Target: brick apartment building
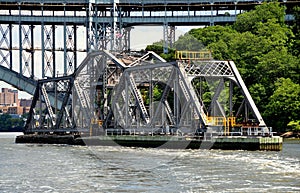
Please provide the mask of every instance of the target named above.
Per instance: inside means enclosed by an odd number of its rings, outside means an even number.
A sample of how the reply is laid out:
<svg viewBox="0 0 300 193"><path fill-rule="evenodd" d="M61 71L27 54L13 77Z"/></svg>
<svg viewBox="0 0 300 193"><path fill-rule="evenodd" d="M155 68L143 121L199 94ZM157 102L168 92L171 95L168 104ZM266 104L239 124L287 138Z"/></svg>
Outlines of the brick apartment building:
<svg viewBox="0 0 300 193"><path fill-rule="evenodd" d="M20 105L17 103L19 103L18 98L18 91L16 90L14 90L6 88L2 88L1 90L0 97L0 105L3 106L10 106L15 104L16 106Z"/></svg>
<svg viewBox="0 0 300 193"><path fill-rule="evenodd" d="M0 94L0 113L16 114L21 115L29 112L30 107L32 100L30 99L18 99L18 90L15 90L7 88L2 88Z"/></svg>

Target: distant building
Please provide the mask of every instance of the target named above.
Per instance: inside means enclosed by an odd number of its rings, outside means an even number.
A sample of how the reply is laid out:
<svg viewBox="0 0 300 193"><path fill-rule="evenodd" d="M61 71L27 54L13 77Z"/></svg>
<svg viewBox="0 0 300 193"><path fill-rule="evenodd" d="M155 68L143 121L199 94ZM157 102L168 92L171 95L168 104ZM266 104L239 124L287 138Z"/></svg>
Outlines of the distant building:
<svg viewBox="0 0 300 193"><path fill-rule="evenodd" d="M2 88L0 95L0 105L5 106L19 106L18 94L18 90L14 90L6 88Z"/></svg>
<svg viewBox="0 0 300 193"><path fill-rule="evenodd" d="M8 107L6 106L0 106L0 113L3 114L7 114L8 112Z"/></svg>
<svg viewBox="0 0 300 193"><path fill-rule="evenodd" d="M24 114L23 109L23 107L15 106L9 106L8 108L8 112L6 113L11 114L16 114L20 115Z"/></svg>
<svg viewBox="0 0 300 193"><path fill-rule="evenodd" d="M0 94L0 113L4 113L20 115L24 114L29 112L32 101L32 99L18 99L18 90L14 90L6 88L2 88Z"/></svg>
<svg viewBox="0 0 300 193"><path fill-rule="evenodd" d="M25 106L27 107L23 107L23 114L29 113L30 109L30 106Z"/></svg>
<svg viewBox="0 0 300 193"><path fill-rule="evenodd" d="M19 106L24 107L30 107L32 102L32 99L20 99L19 102Z"/></svg>

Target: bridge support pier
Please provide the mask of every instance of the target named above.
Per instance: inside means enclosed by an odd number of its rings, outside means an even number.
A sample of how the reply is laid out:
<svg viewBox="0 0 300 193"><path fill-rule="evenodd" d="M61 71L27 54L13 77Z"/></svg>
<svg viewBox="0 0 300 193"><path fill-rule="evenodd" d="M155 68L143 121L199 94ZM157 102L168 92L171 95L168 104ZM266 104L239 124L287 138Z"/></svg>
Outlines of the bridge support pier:
<svg viewBox="0 0 300 193"><path fill-rule="evenodd" d="M164 48L163 52L166 54L168 53L168 49L174 47L175 39L175 28L176 30L175 26L171 26L167 23L164 23L163 28L164 37L163 35L164 44Z"/></svg>

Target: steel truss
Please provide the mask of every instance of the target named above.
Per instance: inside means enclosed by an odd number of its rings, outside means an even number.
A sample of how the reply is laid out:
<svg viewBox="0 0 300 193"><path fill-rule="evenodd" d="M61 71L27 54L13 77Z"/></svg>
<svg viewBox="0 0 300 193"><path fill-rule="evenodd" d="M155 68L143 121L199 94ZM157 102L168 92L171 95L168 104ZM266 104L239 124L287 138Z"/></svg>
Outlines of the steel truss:
<svg viewBox="0 0 300 193"><path fill-rule="evenodd" d="M110 107L111 91L114 87L120 81L120 77L125 69L136 66L152 64L156 61L165 62L161 57L152 52L145 53L144 55L138 54L139 57L129 56L133 60L124 62L108 51L96 51L88 54L88 55L77 69L72 75L39 80L34 84L36 87L34 94L33 101L30 111L30 116L27 121L25 131L29 133L36 132L42 132L46 133L51 132L59 133L72 132L101 133L103 130L100 122L107 119L110 112Z"/></svg>
<svg viewBox="0 0 300 193"><path fill-rule="evenodd" d="M189 82L196 83L203 85L203 82L205 82L209 88L208 92L211 92L211 101L207 108L207 112L208 116L217 117L222 117L227 118L231 116L238 118L243 114L243 122L248 122L250 119L251 121L250 114L252 114L252 119L255 119L255 123L260 127L266 128L266 125L248 90L239 73L238 70L233 61L216 61L212 60L208 61L202 61L190 61L186 62L182 61L181 65L183 66L187 74ZM203 100L204 89L200 87L198 90L198 99ZM234 94L244 96L242 101L233 100ZM236 111L235 109L235 113L232 107L237 106ZM236 85L238 89L234 89L233 85ZM246 112L241 112L242 108L244 108ZM207 125L211 124L208 121Z"/></svg>
<svg viewBox="0 0 300 193"><path fill-rule="evenodd" d="M123 74L119 83L113 91L112 98L112 109L113 117L112 119L114 128L134 129L138 132L146 132L155 133L160 132L175 133L179 132L192 133L201 127L200 121L199 119L200 115L199 111L196 107L196 101L192 100L190 89L186 83L185 79L176 63L160 63L156 64L143 66L138 66L126 69ZM155 94L159 88L161 95L158 99ZM165 130L168 126L170 130ZM143 98L141 97L141 93L143 93Z"/></svg>
<svg viewBox="0 0 300 193"><path fill-rule="evenodd" d="M55 77L56 75L56 64L55 60L56 56L55 49L55 25L44 25L44 23L42 23L42 38L42 64L42 77Z"/></svg>
<svg viewBox="0 0 300 193"><path fill-rule="evenodd" d="M120 55L105 51L90 52L72 75L68 76L44 79L37 81L37 88L35 92L29 118L26 125L26 132L54 132L58 133L65 132L83 132L95 135L104 133L106 129L120 129L126 131L134 129L136 132L152 134L163 133L196 133L200 131L212 131L223 132L225 127L230 127L217 120L230 120L234 117L239 117L239 113L243 115L243 121L247 121L251 112L260 127L266 129L265 124L246 87L236 67L232 61L183 61L168 63L153 52L143 54L137 53L132 53ZM232 85L236 85L243 97L243 101L238 102L233 100L236 89ZM204 101L203 93L209 91L211 94L210 102ZM247 110L242 114L242 106ZM235 102L241 106L236 107Z"/></svg>
<svg viewBox="0 0 300 193"><path fill-rule="evenodd" d="M52 132L61 133L78 131L74 129L76 124L74 124L71 109L72 111L71 100L72 89L74 82L74 78L71 76L65 76L63 77L55 78L51 78L43 80L39 80L37 86L35 93L33 97L33 100L27 121L25 127L25 133L39 132L44 133L50 133ZM55 96L55 100L50 100L51 96Z"/></svg>
<svg viewBox="0 0 300 193"><path fill-rule="evenodd" d="M0 34L2 38L0 40L0 48L3 48L1 49L0 50L0 54L1 58L0 65L3 66L4 66L11 70L12 68L12 25L10 24L8 25L0 25Z"/></svg>
<svg viewBox="0 0 300 193"><path fill-rule="evenodd" d="M19 25L19 51L20 52L19 55L20 56L19 61L20 61L19 72L21 72L22 75L32 78L34 78L34 40L33 36L34 32L34 26L32 25L21 25L21 22Z"/></svg>
<svg viewBox="0 0 300 193"><path fill-rule="evenodd" d="M175 38L175 26L169 26L168 23L164 23L163 27L164 35L164 53L168 53L168 48L174 48Z"/></svg>

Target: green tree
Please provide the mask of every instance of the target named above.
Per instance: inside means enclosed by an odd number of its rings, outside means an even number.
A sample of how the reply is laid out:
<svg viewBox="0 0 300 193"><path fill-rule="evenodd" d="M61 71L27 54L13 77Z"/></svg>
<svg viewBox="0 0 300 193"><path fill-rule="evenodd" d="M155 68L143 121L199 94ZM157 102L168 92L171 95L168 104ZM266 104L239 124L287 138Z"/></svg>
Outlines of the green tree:
<svg viewBox="0 0 300 193"><path fill-rule="evenodd" d="M163 49L163 44L160 43L160 42L156 42L158 43L155 43L151 45L147 45L146 50L147 51L152 51L158 54L163 58L168 61L176 60L175 59L175 49L171 49L171 48L168 49L168 53L166 54L163 53L164 47Z"/></svg>
<svg viewBox="0 0 300 193"><path fill-rule="evenodd" d="M298 6L297 6L293 8L293 14L295 19L293 25L293 31L295 35L294 39L293 40L293 45L291 49L292 53L297 56L300 56L300 7Z"/></svg>
<svg viewBox="0 0 300 193"><path fill-rule="evenodd" d="M23 118L12 118L10 119L11 125L11 129L21 129L23 127L24 123L22 119Z"/></svg>
<svg viewBox="0 0 300 193"><path fill-rule="evenodd" d="M6 114L1 114L0 117L0 129L4 131L9 131L9 130L11 127L12 126L11 121L10 122L11 117L10 115L5 113Z"/></svg>
<svg viewBox="0 0 300 193"><path fill-rule="evenodd" d="M163 52L163 44L153 44L151 45L147 45L146 50L147 51L153 51L158 54L164 53Z"/></svg>
<svg viewBox="0 0 300 193"><path fill-rule="evenodd" d="M298 121L293 121L289 122L287 126L289 126L287 127L291 129L289 130L296 132L300 132L300 120L296 120Z"/></svg>
<svg viewBox="0 0 300 193"><path fill-rule="evenodd" d="M286 130L288 124L292 121L296 121L300 120L300 85L292 82L292 80L288 78L287 79L283 78L280 78L276 81L275 86L275 90L273 94L270 98L270 100L267 106L268 111L267 111L266 115L268 122L275 126L278 131L282 131L282 132Z"/></svg>
<svg viewBox="0 0 300 193"><path fill-rule="evenodd" d="M254 33L256 32L258 28L257 24L261 22L265 23L270 19L275 19L277 24L278 23L284 25L285 13L285 8L284 6L280 6L280 3L276 2L271 2L267 3L264 3L259 6L256 6L255 9L244 13L237 16L237 19L234 25L234 27L237 31L242 32L250 32Z"/></svg>
<svg viewBox="0 0 300 193"><path fill-rule="evenodd" d="M162 94L163 90L162 89L159 85L155 85L153 89L153 100L156 101L160 101Z"/></svg>
<svg viewBox="0 0 300 193"><path fill-rule="evenodd" d="M187 51L198 51L204 49L205 46L203 45L201 41L197 40L194 36L188 33L187 33L184 35L180 36L176 42L175 41L175 46L176 50Z"/></svg>
<svg viewBox="0 0 300 193"><path fill-rule="evenodd" d="M254 101L255 101L256 105L260 107L260 111L264 111L268 102L268 99L270 95L267 95L266 87L260 83L257 83L250 86L249 85L249 90Z"/></svg>
<svg viewBox="0 0 300 193"><path fill-rule="evenodd" d="M256 72L258 72L259 76L259 81L266 87L269 92L269 94L272 94L274 87L273 83L280 77L290 78L294 81L296 82L297 80L297 68L299 60L294 56L287 52L287 49L283 49L278 51L274 50L269 52L266 54L261 56L257 65L256 66Z"/></svg>
<svg viewBox="0 0 300 193"><path fill-rule="evenodd" d="M188 34L192 35L201 43L205 46L209 46L211 43L215 43L219 41L219 40L223 40L226 42L227 42L234 37L233 36L237 33L231 26L223 26L215 25L217 26L212 26L203 28L193 29L188 32Z"/></svg>
<svg viewBox="0 0 300 193"><path fill-rule="evenodd" d="M6 114L0 114L0 131L22 131L24 126L23 116L19 118L12 118L12 116L8 114L4 113Z"/></svg>

